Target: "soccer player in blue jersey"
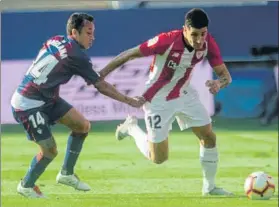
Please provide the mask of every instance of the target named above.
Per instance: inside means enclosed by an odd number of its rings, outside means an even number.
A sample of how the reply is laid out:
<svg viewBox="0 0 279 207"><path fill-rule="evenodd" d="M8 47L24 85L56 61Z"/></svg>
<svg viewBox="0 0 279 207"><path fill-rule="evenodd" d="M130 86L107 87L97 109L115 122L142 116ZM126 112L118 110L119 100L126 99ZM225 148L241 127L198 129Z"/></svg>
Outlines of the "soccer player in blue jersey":
<svg viewBox="0 0 279 207"><path fill-rule="evenodd" d="M25 176L20 182L17 187L17 191L25 197L40 198L44 196L38 187L35 183L51 162L57 155L57 147L53 136L50 129L50 125L57 123L63 124L72 130L68 138L68 140L65 158L61 169L56 178L56 182L70 186L78 190L86 191L90 190L90 186L78 178L74 173L74 167L82 149L83 143L90 130L90 122L72 106L59 96L59 86L68 82L74 74L80 76L89 84L95 86L98 91L103 94L114 99L134 107L141 107L144 102L141 98L130 98L118 92L112 85L101 79L98 73L93 70L91 61L84 51L90 48L94 40L94 18L86 13L74 13L69 18L67 24L67 36L56 36L48 40L44 43L35 60L28 70L19 86L13 94L11 102L14 118L23 126L27 134L28 139L36 143L40 149L39 153L32 159L31 164Z"/></svg>

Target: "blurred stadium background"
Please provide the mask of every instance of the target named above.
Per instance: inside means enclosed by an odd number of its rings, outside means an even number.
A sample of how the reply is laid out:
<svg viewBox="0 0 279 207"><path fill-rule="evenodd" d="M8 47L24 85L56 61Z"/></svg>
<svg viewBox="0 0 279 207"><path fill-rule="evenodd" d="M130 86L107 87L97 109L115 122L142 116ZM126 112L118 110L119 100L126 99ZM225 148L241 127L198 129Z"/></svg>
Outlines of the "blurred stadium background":
<svg viewBox="0 0 279 207"><path fill-rule="evenodd" d="M247 201L243 192L244 178L253 171L265 171L271 174L278 184L278 3L259 0L215 1L192 1L174 2L144 1L66 1L2 0L0 6L3 11L1 15L1 197L2 207L19 206L122 206L190 206L278 206L278 193L268 202ZM14 122L11 112L9 102L13 92L44 41L53 35L65 34L66 20L73 11L85 11L95 16L96 40L92 48L88 51L96 70L101 69L108 60L122 51L138 44L162 32L181 28L184 22L184 14L193 7L202 7L209 15L211 22L209 29L219 44L223 57L228 66L233 78L233 83L214 97L208 94L204 85L205 79L215 77L206 61L196 67L195 81L204 103L212 115L213 123L219 140L220 162L217 184L236 192L236 198L217 198L205 199L200 197L201 179L197 141L190 131L180 132L175 124L170 136L170 159L167 163L157 166L143 159L134 145L133 140L125 140L119 143L114 140L114 129L130 113L142 117L142 110L136 110L102 96L77 77L61 88L61 95L92 121L92 131L88 138L76 168L77 174L91 184L93 191L88 193L81 193L56 184L55 177L62 163L68 134L68 129L58 125L52 129L57 142L60 153L41 178L38 183L50 199L43 201L33 201L22 198L16 194L16 185L27 169L31 158L36 152L36 146L28 142L21 127ZM132 96L140 94L147 75L150 58L145 58L127 64L110 76L108 80L124 93ZM144 127L141 119L140 125Z"/></svg>

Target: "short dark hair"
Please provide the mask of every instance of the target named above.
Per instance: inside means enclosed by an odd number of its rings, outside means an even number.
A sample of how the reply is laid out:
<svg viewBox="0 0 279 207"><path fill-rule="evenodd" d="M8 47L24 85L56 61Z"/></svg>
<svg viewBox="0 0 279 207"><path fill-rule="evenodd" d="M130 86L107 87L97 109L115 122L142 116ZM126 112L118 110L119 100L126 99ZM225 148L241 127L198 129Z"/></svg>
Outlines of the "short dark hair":
<svg viewBox="0 0 279 207"><path fill-rule="evenodd" d="M67 34L70 35L72 34L72 29L75 29L80 33L82 29L84 26L85 20L92 22L94 21L94 17L88 14L84 13L73 13L69 18L67 22L67 26L66 31L67 29Z"/></svg>
<svg viewBox="0 0 279 207"><path fill-rule="evenodd" d="M208 27L209 21L209 19L205 11L201 9L195 8L193 9L190 10L190 11L186 13L185 18L185 25L188 26L195 28L200 29L204 27Z"/></svg>

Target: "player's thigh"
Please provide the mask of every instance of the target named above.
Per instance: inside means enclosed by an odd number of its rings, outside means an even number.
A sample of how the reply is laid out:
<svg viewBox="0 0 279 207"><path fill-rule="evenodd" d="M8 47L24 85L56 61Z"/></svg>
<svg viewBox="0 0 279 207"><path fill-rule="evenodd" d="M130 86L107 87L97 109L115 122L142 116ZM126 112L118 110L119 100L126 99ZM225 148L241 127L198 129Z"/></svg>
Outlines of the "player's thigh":
<svg viewBox="0 0 279 207"><path fill-rule="evenodd" d="M171 108L164 108L163 110L159 107L155 107L150 104L144 106L145 116L145 122L147 131L147 135L149 143L150 155L151 160L155 162L156 163L161 163L167 159L168 157L168 140L169 132L171 129L171 125L174 120L174 110Z"/></svg>
<svg viewBox="0 0 279 207"><path fill-rule="evenodd" d="M60 118L57 122L62 124L66 126L72 130L73 132L80 133L86 133L90 131L90 126L91 128L90 122L78 111L76 109L72 107L64 116Z"/></svg>
<svg viewBox="0 0 279 207"><path fill-rule="evenodd" d="M49 122L49 118L47 114L45 113L44 112L42 107L25 111L19 111L17 112L13 111L13 114L15 118L24 128L27 134L27 138L32 141L37 142L38 142L49 139L52 135Z"/></svg>
<svg viewBox="0 0 279 207"><path fill-rule="evenodd" d="M174 120L174 110L170 108L163 108L157 107L149 103L144 105L143 110L144 108L144 113L145 123L148 135L148 140L152 143L160 143L165 140L167 139L169 132L171 129L171 125Z"/></svg>
<svg viewBox="0 0 279 207"><path fill-rule="evenodd" d="M73 106L66 101L60 97L56 99L50 106L45 109L46 113L49 114L50 120L54 125L55 122L59 122L59 120L67 114L73 107Z"/></svg>
<svg viewBox="0 0 279 207"><path fill-rule="evenodd" d="M179 126L181 130L194 127L199 127L207 125L211 123L211 118L208 112L205 107L201 102L197 96L196 98L194 98L190 101L184 101L184 102L181 106L181 108L177 114L176 113L176 118Z"/></svg>

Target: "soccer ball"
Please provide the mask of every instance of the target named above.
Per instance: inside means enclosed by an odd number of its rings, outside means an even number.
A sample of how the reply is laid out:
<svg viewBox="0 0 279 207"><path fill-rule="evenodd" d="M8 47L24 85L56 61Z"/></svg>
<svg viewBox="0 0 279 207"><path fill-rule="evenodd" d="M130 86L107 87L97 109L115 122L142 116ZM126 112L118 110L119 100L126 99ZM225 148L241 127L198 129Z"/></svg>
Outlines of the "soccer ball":
<svg viewBox="0 0 279 207"><path fill-rule="evenodd" d="M266 200L270 199L273 195L275 191L275 185L272 177L266 173L264 172L255 172L251 174L246 178L244 186L245 193L248 197L249 199L254 200Z"/></svg>

